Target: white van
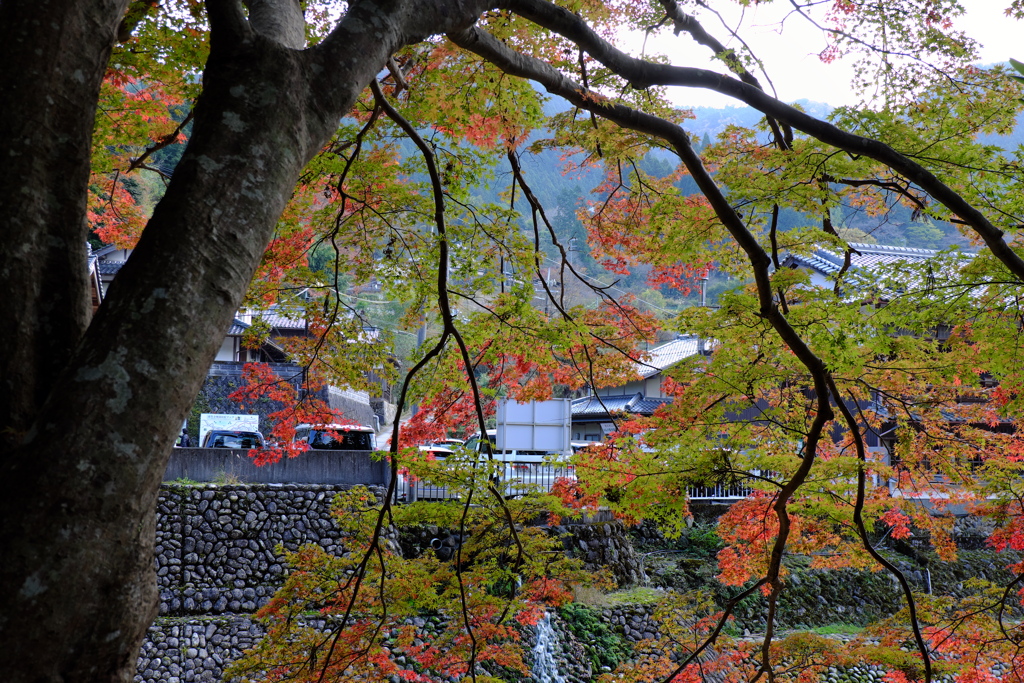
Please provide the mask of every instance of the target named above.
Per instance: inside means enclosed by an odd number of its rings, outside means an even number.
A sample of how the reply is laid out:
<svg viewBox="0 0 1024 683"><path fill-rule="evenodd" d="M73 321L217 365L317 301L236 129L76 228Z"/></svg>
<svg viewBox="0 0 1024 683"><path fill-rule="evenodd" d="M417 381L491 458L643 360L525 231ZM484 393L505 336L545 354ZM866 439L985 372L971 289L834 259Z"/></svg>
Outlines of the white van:
<svg viewBox="0 0 1024 683"><path fill-rule="evenodd" d="M365 451L374 451L377 447L375 433L372 428L360 425L331 423L333 424L301 424L296 427L293 443L306 442L310 449Z"/></svg>

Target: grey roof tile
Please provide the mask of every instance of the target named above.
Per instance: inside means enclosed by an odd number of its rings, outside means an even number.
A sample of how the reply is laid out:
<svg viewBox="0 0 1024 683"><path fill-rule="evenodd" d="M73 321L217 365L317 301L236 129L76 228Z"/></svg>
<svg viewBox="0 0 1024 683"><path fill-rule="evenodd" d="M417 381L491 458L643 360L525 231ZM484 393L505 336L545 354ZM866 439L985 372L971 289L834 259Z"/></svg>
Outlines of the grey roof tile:
<svg viewBox="0 0 1024 683"><path fill-rule="evenodd" d="M572 416L597 415L604 415L610 412L622 412L626 410L626 406L634 397L634 395L626 396L589 396L576 399L572 402L571 410Z"/></svg>
<svg viewBox="0 0 1024 683"><path fill-rule="evenodd" d="M264 319L272 328L281 329L293 329L304 330L306 326L304 311L298 310L289 310L276 307L264 310L253 311L253 318L258 317Z"/></svg>
<svg viewBox="0 0 1024 683"><path fill-rule="evenodd" d="M646 378L654 375L674 365L684 359L697 354L699 347L699 338L695 335L686 335L674 340L670 341L648 351L649 359L637 364L640 376Z"/></svg>
<svg viewBox="0 0 1024 683"><path fill-rule="evenodd" d="M105 275L116 275L126 262L124 261L99 260L97 264L97 268L100 274Z"/></svg>
<svg viewBox="0 0 1024 683"><path fill-rule="evenodd" d="M589 396L576 399L572 402L571 413L574 418L594 416L602 416L612 413L630 413L640 415L650 415L659 407L667 403L671 403L672 398L648 398L639 393L619 396Z"/></svg>
<svg viewBox="0 0 1024 683"><path fill-rule="evenodd" d="M672 403L672 397L660 398L654 398L646 397L632 405L630 412L643 415L651 415L659 408L664 405Z"/></svg>
<svg viewBox="0 0 1024 683"><path fill-rule="evenodd" d="M861 243L849 243L850 247L859 253L851 253L850 270L858 269L870 272L879 266L885 266L900 262L918 262L933 258L939 253L934 250ZM825 275L836 275L841 269L844 262L844 255L824 248L817 248L810 254L790 254L787 258L787 263L811 268Z"/></svg>
<svg viewBox="0 0 1024 683"><path fill-rule="evenodd" d="M241 336L252 326L236 319L231 322L232 323L232 324L227 333L227 336Z"/></svg>

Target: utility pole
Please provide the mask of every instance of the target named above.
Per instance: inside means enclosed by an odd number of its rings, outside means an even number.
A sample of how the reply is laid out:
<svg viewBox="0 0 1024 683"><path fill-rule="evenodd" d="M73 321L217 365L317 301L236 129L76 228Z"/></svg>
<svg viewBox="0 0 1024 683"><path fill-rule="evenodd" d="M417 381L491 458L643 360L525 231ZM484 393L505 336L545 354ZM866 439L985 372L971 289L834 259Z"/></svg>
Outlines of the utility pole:
<svg viewBox="0 0 1024 683"><path fill-rule="evenodd" d="M706 308L706 294L707 284L709 279L707 270L706 269L700 279L700 308ZM698 336L698 353L702 356L706 355L705 341L703 337Z"/></svg>

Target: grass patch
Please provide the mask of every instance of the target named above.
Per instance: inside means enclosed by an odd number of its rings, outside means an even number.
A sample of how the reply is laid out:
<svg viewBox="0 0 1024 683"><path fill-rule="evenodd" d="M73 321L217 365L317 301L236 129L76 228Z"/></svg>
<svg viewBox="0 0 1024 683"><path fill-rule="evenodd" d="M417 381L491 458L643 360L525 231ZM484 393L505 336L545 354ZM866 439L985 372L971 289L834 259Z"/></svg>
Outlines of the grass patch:
<svg viewBox="0 0 1024 683"><path fill-rule="evenodd" d="M214 479L214 483L221 485L240 485L244 482L234 473L224 471L218 473Z"/></svg>
<svg viewBox="0 0 1024 683"><path fill-rule="evenodd" d="M199 486L204 483L187 478L179 478L168 482L164 482L167 486L186 487L190 487Z"/></svg>
<svg viewBox="0 0 1024 683"><path fill-rule="evenodd" d="M585 585L575 585L573 589L575 603L595 608L613 607L626 605L645 604L655 603L663 599L666 591L656 588L638 587L606 593L594 587Z"/></svg>
<svg viewBox="0 0 1024 683"><path fill-rule="evenodd" d="M630 589L612 592L604 595L605 605L610 606L616 606L632 604L650 604L658 602L664 598L665 591L658 589L646 587L636 587Z"/></svg>
<svg viewBox="0 0 1024 683"><path fill-rule="evenodd" d="M811 629L810 632L820 635L855 635L860 633L864 630L863 627L849 624L831 624Z"/></svg>
<svg viewBox="0 0 1024 683"><path fill-rule="evenodd" d="M603 607L606 603L606 594L599 589L589 585L583 585L581 584L572 586L573 596L573 601L582 605L593 607Z"/></svg>

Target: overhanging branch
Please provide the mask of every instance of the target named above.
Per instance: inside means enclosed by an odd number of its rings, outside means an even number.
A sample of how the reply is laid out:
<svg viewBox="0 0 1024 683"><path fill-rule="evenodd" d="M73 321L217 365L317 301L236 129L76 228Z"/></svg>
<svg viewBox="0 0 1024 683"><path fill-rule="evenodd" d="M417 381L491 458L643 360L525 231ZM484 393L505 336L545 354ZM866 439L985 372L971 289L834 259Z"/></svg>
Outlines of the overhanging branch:
<svg viewBox="0 0 1024 683"><path fill-rule="evenodd" d="M977 233L993 253L1020 281L1024 282L1024 261L1003 238L1003 231L991 223L985 215L928 170L880 141L847 132L829 123L815 118L766 94L761 90L738 79L708 70L651 63L625 54L603 39L578 17L543 0L516 0L510 4L512 11L573 41L612 71L628 81L634 88L643 89L657 85L705 88L734 98L825 143L853 154L862 155L885 164L924 190L958 216Z"/></svg>

